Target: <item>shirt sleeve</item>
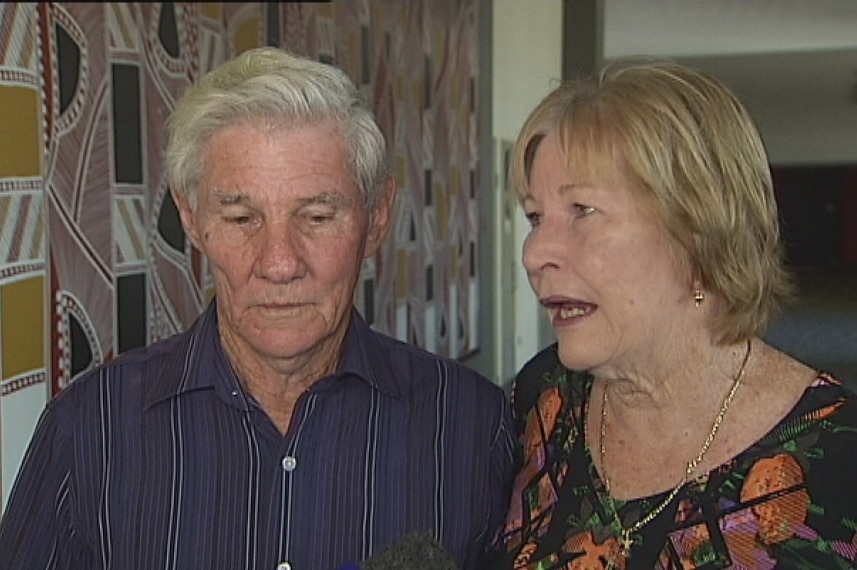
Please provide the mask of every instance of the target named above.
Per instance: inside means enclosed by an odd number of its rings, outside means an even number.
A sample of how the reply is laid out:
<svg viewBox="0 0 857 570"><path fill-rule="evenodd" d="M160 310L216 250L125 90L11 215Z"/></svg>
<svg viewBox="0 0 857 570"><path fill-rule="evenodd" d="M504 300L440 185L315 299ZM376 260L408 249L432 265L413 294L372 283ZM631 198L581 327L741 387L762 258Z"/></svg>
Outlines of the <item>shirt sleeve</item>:
<svg viewBox="0 0 857 570"><path fill-rule="evenodd" d="M72 428L73 418L62 418L64 408L68 408L69 399L61 396L48 404L41 415L13 487L0 524L0 568L17 569L86 569L92 567L91 558L73 524L75 495L73 490L74 476L71 468L74 456Z"/></svg>
<svg viewBox="0 0 857 570"><path fill-rule="evenodd" d="M503 394L501 398L501 408L500 419L492 446L490 462L492 485L494 501L491 506L489 531L486 537L486 549L482 556L490 555L496 533L504 523L508 511L513 480L520 466L521 456L515 430L511 407Z"/></svg>

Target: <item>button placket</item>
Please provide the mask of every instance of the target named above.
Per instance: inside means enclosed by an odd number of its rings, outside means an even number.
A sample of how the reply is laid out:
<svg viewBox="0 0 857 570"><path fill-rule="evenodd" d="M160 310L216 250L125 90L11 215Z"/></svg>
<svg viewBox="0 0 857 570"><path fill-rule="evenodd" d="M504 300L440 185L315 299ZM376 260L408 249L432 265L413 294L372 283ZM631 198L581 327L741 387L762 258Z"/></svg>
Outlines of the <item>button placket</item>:
<svg viewBox="0 0 857 570"><path fill-rule="evenodd" d="M297 465L297 458L291 455L287 455L282 459L281 464L283 469L287 472L292 472L296 469Z"/></svg>

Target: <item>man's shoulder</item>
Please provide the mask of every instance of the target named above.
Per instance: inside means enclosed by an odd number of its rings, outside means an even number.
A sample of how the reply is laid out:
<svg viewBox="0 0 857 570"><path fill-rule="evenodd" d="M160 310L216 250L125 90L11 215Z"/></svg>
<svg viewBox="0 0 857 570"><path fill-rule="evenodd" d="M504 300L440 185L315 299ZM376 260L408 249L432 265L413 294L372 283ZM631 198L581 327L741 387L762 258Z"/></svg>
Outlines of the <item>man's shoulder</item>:
<svg viewBox="0 0 857 570"><path fill-rule="evenodd" d="M131 349L102 364L101 368L118 370L159 367L167 363L173 358L183 355L187 352L187 333L178 333L172 336L156 341L148 345Z"/></svg>
<svg viewBox="0 0 857 570"><path fill-rule="evenodd" d="M135 382L155 377L186 350L184 335L180 333L145 346L134 348L106 360L73 378L59 393L57 399L70 398L85 398L92 392L101 392L101 387L115 384L123 388L131 388Z"/></svg>

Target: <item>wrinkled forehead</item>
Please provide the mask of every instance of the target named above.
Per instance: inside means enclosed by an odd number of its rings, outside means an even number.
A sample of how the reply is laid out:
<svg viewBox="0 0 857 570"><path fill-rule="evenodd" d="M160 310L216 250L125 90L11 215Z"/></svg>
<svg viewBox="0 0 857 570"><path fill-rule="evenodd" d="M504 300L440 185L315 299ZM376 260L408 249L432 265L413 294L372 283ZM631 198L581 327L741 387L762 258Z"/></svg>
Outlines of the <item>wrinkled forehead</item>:
<svg viewBox="0 0 857 570"><path fill-rule="evenodd" d="M569 179L582 186L597 187L608 192L612 189L622 188L630 191L630 195L640 206L663 222L666 215L666 208L660 201L659 192L651 186L657 182L645 168L627 157L629 152L634 156L634 151L621 143L621 137L609 129L599 130L579 126L575 129L557 127L533 139L533 144L527 164L527 180L519 193L519 200L525 200L530 194L529 185L532 181L532 170L536 155L546 142L554 147Z"/></svg>
<svg viewBox="0 0 857 570"><path fill-rule="evenodd" d="M545 132L536 134L531 138L526 151L525 163L526 187L531 182L533 166L537 152L549 141L559 154L561 162L576 182L611 186L619 183L626 184L634 182L622 149L616 144L614 135L580 125L573 126L564 124Z"/></svg>

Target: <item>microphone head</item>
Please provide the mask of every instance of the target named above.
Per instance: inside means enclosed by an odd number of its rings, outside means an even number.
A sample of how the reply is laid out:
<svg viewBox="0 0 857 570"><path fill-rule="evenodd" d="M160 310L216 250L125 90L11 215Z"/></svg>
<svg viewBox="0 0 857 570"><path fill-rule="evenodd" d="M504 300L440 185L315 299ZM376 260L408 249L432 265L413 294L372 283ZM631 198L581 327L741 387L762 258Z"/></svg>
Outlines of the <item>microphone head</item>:
<svg viewBox="0 0 857 570"><path fill-rule="evenodd" d="M430 532L408 534L400 541L388 547L359 566L362 570L458 570L455 562L442 546L436 541Z"/></svg>

